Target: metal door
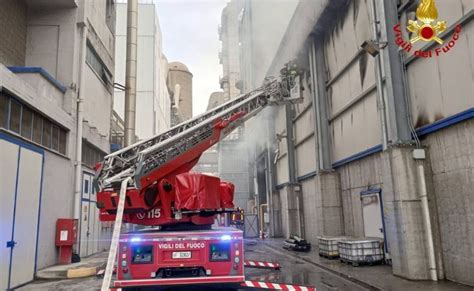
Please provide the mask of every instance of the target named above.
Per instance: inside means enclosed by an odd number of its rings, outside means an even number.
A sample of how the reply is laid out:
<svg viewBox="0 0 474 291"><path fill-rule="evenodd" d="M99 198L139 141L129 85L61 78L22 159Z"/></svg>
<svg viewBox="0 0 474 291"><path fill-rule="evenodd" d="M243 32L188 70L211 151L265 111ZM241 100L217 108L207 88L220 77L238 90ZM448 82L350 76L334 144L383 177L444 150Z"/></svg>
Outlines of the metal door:
<svg viewBox="0 0 474 291"><path fill-rule="evenodd" d="M11 241L12 237L13 222L16 181L19 157L19 146L0 139L0 196L2 200L0 204L0 283L0 290L6 290L8 287L10 264L10 259L11 249L7 247L7 242Z"/></svg>
<svg viewBox="0 0 474 291"><path fill-rule="evenodd" d="M36 152L21 147L20 152L20 158L19 169L17 179L18 182L17 187L15 212L14 221L14 232L13 239L16 243L12 251L10 287L17 286L33 279L35 270L34 263L35 262L38 225L37 225L39 209L42 175L43 156Z"/></svg>
<svg viewBox="0 0 474 291"><path fill-rule="evenodd" d="M95 203L96 203L92 185L93 177L87 173L87 178L89 185L89 199L88 203L89 207L88 206L89 211L88 218L89 216L88 231L88 245L87 250L88 256L97 252L97 225L96 210Z"/></svg>
<svg viewBox="0 0 474 291"><path fill-rule="evenodd" d="M89 213L90 204L89 206L90 192L90 182L89 175L83 172L82 183L82 189L81 210L80 233L80 257L84 257L89 255L89 251L88 248L90 231L89 230L89 224L90 220Z"/></svg>
<svg viewBox="0 0 474 291"><path fill-rule="evenodd" d="M98 242L100 234L100 228L99 230L100 223L98 214L98 210L96 207L96 195L94 187L92 186L93 180L93 174L84 171L83 175L83 179L81 209L82 207L81 220L80 255L82 257L91 255L98 252Z"/></svg>
<svg viewBox="0 0 474 291"><path fill-rule="evenodd" d="M373 237L384 238L384 230L382 214L382 204L380 192L379 190L375 191L366 191L361 193L361 200L363 216L364 230L364 235L367 237Z"/></svg>
<svg viewBox="0 0 474 291"><path fill-rule="evenodd" d="M0 288L3 290L17 287L34 279L37 250L39 212L40 208L44 151L7 135L0 134L0 196L3 200L0 204Z"/></svg>

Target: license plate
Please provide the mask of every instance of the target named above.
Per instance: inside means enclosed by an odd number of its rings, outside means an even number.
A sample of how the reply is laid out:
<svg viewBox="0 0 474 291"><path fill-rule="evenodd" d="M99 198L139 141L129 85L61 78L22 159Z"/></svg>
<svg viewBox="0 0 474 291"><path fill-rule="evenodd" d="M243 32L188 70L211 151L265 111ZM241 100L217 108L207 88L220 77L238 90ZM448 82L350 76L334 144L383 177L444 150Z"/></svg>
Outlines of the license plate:
<svg viewBox="0 0 474 291"><path fill-rule="evenodd" d="M173 252L172 254L172 258L175 259L187 259L191 258L191 253L190 251L188 252Z"/></svg>

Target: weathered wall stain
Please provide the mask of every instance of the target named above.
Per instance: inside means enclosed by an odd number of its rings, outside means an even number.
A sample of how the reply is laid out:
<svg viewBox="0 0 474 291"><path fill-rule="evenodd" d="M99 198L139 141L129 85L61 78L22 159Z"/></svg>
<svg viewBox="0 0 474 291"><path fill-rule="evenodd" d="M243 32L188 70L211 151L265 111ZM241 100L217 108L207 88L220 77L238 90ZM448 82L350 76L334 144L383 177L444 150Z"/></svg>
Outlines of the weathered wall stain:
<svg viewBox="0 0 474 291"><path fill-rule="evenodd" d="M441 112L437 112L436 114L435 112L434 121L437 121L445 118L445 117Z"/></svg>
<svg viewBox="0 0 474 291"><path fill-rule="evenodd" d="M367 53L363 53L359 58L359 68L360 76L361 86L363 89L364 85L365 78L367 71L368 55Z"/></svg>
<svg viewBox="0 0 474 291"><path fill-rule="evenodd" d="M430 124L429 118L427 116L426 112L424 110L420 110L420 111L416 120L415 128L419 128L425 125Z"/></svg>

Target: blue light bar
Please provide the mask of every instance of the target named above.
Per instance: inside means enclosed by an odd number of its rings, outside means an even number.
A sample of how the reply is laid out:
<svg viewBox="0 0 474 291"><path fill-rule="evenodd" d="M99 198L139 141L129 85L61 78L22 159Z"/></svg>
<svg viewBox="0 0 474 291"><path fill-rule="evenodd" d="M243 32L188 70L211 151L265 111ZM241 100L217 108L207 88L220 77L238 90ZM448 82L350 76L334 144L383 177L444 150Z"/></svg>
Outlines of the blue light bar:
<svg viewBox="0 0 474 291"><path fill-rule="evenodd" d="M229 235L222 235L221 238L221 240L225 241L229 241L233 238Z"/></svg>
<svg viewBox="0 0 474 291"><path fill-rule="evenodd" d="M141 242L143 240L139 237L134 237L130 239L130 242L135 243Z"/></svg>

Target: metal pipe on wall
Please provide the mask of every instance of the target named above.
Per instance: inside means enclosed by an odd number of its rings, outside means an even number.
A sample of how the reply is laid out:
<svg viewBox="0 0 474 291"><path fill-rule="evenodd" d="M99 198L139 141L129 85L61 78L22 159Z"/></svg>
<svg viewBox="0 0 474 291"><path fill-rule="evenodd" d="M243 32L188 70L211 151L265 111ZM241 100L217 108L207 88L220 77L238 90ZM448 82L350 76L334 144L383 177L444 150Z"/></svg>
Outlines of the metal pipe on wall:
<svg viewBox="0 0 474 291"><path fill-rule="evenodd" d="M266 207L268 213L268 204L260 204L259 209L259 214L258 212L259 218L259 223L261 238L264 238L265 220L264 219L264 208Z"/></svg>
<svg viewBox="0 0 474 291"><path fill-rule="evenodd" d="M432 230L428 200L426 183L424 165L424 158L418 160L417 165L418 173L420 181L420 194L423 222L425 229L425 246L427 250L428 260L428 268L430 280L434 281L438 281L436 262L434 246ZM425 151L423 150L417 149L416 151Z"/></svg>
<svg viewBox="0 0 474 291"><path fill-rule="evenodd" d="M314 38L310 49L309 56L311 73L312 87L313 110L315 118L315 127L317 130L317 142L318 146L316 152L318 159L318 163L317 167L319 171L327 171L332 170L330 137L330 122L328 114L327 93L326 85L320 85L322 84L326 84L326 78L325 57L324 48L321 46L316 46L317 42Z"/></svg>
<svg viewBox="0 0 474 291"><path fill-rule="evenodd" d="M135 142L135 133L136 111L136 86L137 64L137 32L138 10L138 0L128 0L127 7L127 39L126 74L125 110L125 114L124 118L125 126L125 146L129 146Z"/></svg>
<svg viewBox="0 0 474 291"><path fill-rule="evenodd" d="M76 127L76 142L75 165L75 174L74 197L74 219L80 219L81 210L82 182L82 148L83 132L84 100L83 96L85 89L85 80L84 75L86 63L87 35L88 29L86 19L86 2L84 2L84 20L82 24L81 41L81 53L79 61L79 91L77 95L77 104Z"/></svg>
<svg viewBox="0 0 474 291"><path fill-rule="evenodd" d="M381 56L380 52L375 58L375 68L377 95L377 104L381 126L382 132L382 140L383 150L386 150L388 146L387 121L386 111L385 104L386 104L384 95L382 69ZM376 4L376 0L372 0L372 15L373 37L374 41L379 45L378 21L377 19Z"/></svg>
<svg viewBox="0 0 474 291"><path fill-rule="evenodd" d="M294 111L291 104L285 105L286 121L286 133L288 164L288 171L289 183L292 185L297 183L296 174L296 161L295 157L294 136L293 121L294 115Z"/></svg>

